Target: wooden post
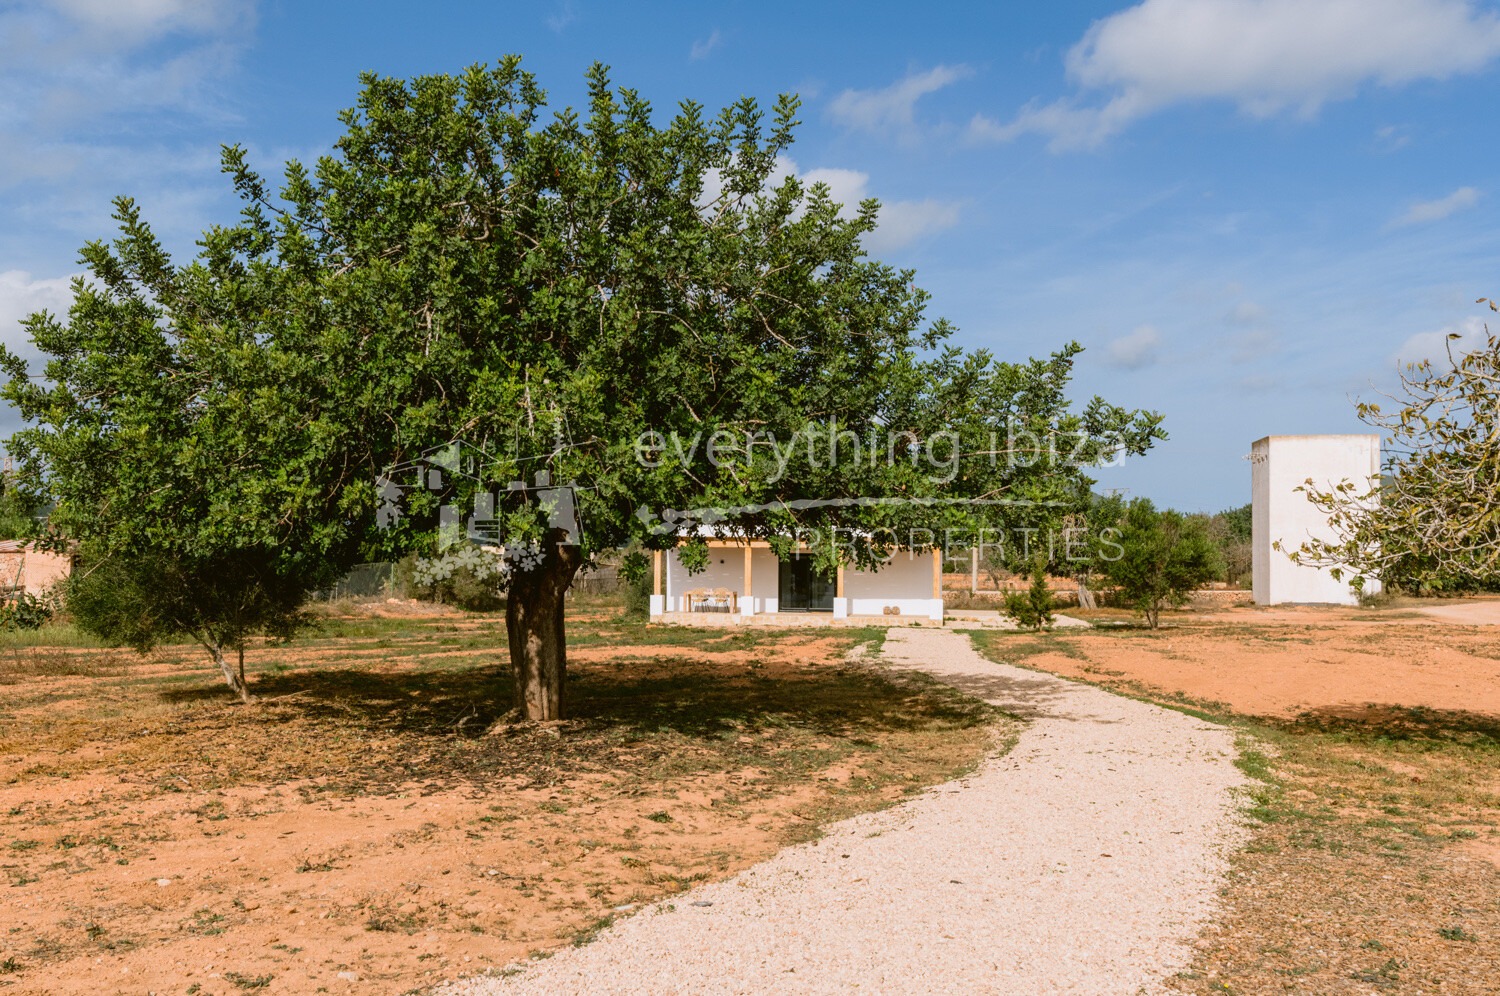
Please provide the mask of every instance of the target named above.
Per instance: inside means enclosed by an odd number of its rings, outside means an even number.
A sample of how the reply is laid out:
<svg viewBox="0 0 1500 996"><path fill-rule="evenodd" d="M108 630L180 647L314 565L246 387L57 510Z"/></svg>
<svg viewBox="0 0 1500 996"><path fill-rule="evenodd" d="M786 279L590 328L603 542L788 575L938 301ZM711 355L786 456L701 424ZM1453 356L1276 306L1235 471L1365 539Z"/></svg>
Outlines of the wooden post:
<svg viewBox="0 0 1500 996"><path fill-rule="evenodd" d="M752 588L753 577L752 548L747 539L744 549L743 573L744 601L740 608L741 614L754 614L753 586Z"/></svg>
<svg viewBox="0 0 1500 996"><path fill-rule="evenodd" d="M972 573L971 584L971 593L977 594L979 583L979 549L978 546L971 548L971 569Z"/></svg>
<svg viewBox="0 0 1500 996"><path fill-rule="evenodd" d="M843 564L838 564L836 571L836 597L840 599L845 598L845 569Z"/></svg>
<svg viewBox="0 0 1500 996"><path fill-rule="evenodd" d="M653 595L663 595L663 562L664 560L663 551L657 550L653 552Z"/></svg>
<svg viewBox="0 0 1500 996"><path fill-rule="evenodd" d="M934 546L933 556L932 598L937 599L941 598L942 584L942 556L940 548Z"/></svg>

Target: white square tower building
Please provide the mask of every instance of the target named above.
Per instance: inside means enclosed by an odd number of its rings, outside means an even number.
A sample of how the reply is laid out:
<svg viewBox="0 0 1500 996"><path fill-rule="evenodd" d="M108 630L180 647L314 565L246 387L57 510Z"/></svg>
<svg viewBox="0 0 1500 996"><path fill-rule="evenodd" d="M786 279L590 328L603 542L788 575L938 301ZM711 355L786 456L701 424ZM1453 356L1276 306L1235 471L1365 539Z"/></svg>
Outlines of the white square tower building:
<svg viewBox="0 0 1500 996"><path fill-rule="evenodd" d="M1313 603L1357 604L1358 597L1350 586L1347 571L1342 580L1335 580L1327 568L1296 564L1287 556L1309 539L1336 539L1326 515L1311 503L1305 493L1296 491L1310 479L1321 490L1330 490L1346 479L1355 485L1355 494L1364 494L1380 472L1380 438L1376 434L1268 436L1252 443L1252 593L1256 604ZM1366 579L1365 593L1379 592L1379 581ZM1283 549L1272 549L1278 541Z"/></svg>

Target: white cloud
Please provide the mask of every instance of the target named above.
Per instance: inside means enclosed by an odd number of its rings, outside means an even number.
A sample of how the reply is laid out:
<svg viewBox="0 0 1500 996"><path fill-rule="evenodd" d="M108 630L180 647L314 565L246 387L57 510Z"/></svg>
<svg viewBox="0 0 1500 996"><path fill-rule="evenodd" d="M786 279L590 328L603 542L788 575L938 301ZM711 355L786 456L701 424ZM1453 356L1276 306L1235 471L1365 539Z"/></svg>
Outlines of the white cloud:
<svg viewBox="0 0 1500 996"><path fill-rule="evenodd" d="M1227 350L1234 363L1241 364L1263 360L1280 352L1281 348L1280 336L1274 328L1266 308L1255 301L1242 297L1227 309L1223 317L1224 322L1232 330L1219 338L1221 350ZM1228 292L1238 295L1243 289L1231 284Z"/></svg>
<svg viewBox="0 0 1500 996"><path fill-rule="evenodd" d="M1106 351L1106 362L1115 367L1130 370L1139 369L1158 362L1161 336L1155 328L1149 325L1142 325L1127 334L1110 341Z"/></svg>
<svg viewBox="0 0 1500 996"><path fill-rule="evenodd" d="M68 266L72 246L111 231L110 199L125 192L137 198L157 232L175 248L190 249L202 225L201 204L229 192L218 170L217 149L190 142L193 123L233 121L236 96L227 85L242 52L253 40L257 0L51 0L12 4L0 1L0 257L0 266L55 273ZM13 276L7 292L17 293Z"/></svg>
<svg viewBox="0 0 1500 996"><path fill-rule="evenodd" d="M1450 345L1455 356L1468 352L1484 344L1488 334L1484 321L1477 317L1472 317L1439 330L1419 333L1408 338L1392 355L1392 359L1399 365L1419 363L1425 360L1437 363L1445 362Z"/></svg>
<svg viewBox="0 0 1500 996"><path fill-rule="evenodd" d="M877 229L866 239L866 245L873 253L878 253L902 247L957 225L960 219L961 205L955 202L930 199L916 201L897 201L882 205Z"/></svg>
<svg viewBox="0 0 1500 996"><path fill-rule="evenodd" d="M877 219L877 228L864 239L865 248L876 254L900 248L952 227L961 219L961 203L934 199L882 201ZM852 169L825 167L802 171L796 161L786 156L779 156L766 185L772 189L791 176L796 176L807 188L817 183L826 186L831 199L841 205L840 216L849 219L857 214L860 202L877 195L870 191L870 174ZM719 196L723 189L716 170L704 176L704 188L699 204L712 204Z"/></svg>
<svg viewBox="0 0 1500 996"><path fill-rule="evenodd" d="M872 90L846 89L833 99L828 111L835 121L847 128L882 135L893 135L904 141L914 141L921 135L915 119L915 104L924 97L972 74L965 65L940 65L922 73L913 73L884 88Z"/></svg>
<svg viewBox="0 0 1500 996"><path fill-rule="evenodd" d="M27 359L35 359L37 355L31 346L26 333L19 323L38 311L46 310L61 316L66 314L72 300L71 287L72 276L53 278L34 278L26 271L11 270L0 272L0 342Z"/></svg>
<svg viewBox="0 0 1500 996"><path fill-rule="evenodd" d="M577 21L579 17L575 3L571 0L565 0L555 8L553 13L546 18L547 25L554 33L560 33Z"/></svg>
<svg viewBox="0 0 1500 996"><path fill-rule="evenodd" d="M1393 153L1408 145L1411 140L1410 128L1404 125L1385 125L1376 129L1374 136L1376 150L1383 154Z"/></svg>
<svg viewBox="0 0 1500 996"><path fill-rule="evenodd" d="M1410 205L1406 211L1392 221L1387 227L1393 228L1432 222L1444 219L1455 213L1475 206L1480 198L1477 188L1466 186L1458 189L1445 197L1430 201L1416 202Z"/></svg>
<svg viewBox="0 0 1500 996"><path fill-rule="evenodd" d="M1467 0L1159 0L1148 0L1094 23L1065 57L1066 72L1078 92L1070 98L1027 105L1007 124L978 114L969 125L973 139L1004 142L1030 132L1046 136L1054 150L1095 147L1141 118L1178 103L1207 100L1226 100L1254 118L1289 112L1309 118L1326 102L1348 98L1370 83L1395 86L1421 79L1441 79L1485 69L1500 53L1500 16Z"/></svg>
<svg viewBox="0 0 1500 996"><path fill-rule="evenodd" d="M1243 326L1256 326L1264 323L1266 316L1265 309L1257 303L1249 300L1241 300L1231 307L1225 316L1225 321L1232 325Z"/></svg>
<svg viewBox="0 0 1500 996"><path fill-rule="evenodd" d="M65 172L79 161L84 148L107 146L106 134L125 135L132 146L139 137L125 115L167 109L203 116L222 116L223 95L214 88L233 68L255 20L254 0L53 0L49 2L0 7L0 153L0 184Z"/></svg>
<svg viewBox="0 0 1500 996"><path fill-rule="evenodd" d="M250 12L248 6L238 0L52 0L51 6L80 26L97 32L114 47L136 44L169 34L185 32L207 34L217 33L240 23Z"/></svg>
<svg viewBox="0 0 1500 996"><path fill-rule="evenodd" d="M866 237L864 245L874 254L900 248L956 225L960 219L959 203L932 199L917 201L882 201L875 230ZM860 201L876 195L869 191L869 175L859 171L835 168L819 168L799 175L806 185L821 183L828 186L831 198L843 205L842 216L851 217L857 212ZM795 163L787 160L792 170L796 169Z"/></svg>
<svg viewBox="0 0 1500 996"><path fill-rule="evenodd" d="M722 44L722 34L718 29L714 29L706 39L697 40L691 45L690 57L693 61L697 61L705 59Z"/></svg>
<svg viewBox="0 0 1500 996"><path fill-rule="evenodd" d="M853 217L860 201L872 195L868 192L869 174L860 171L840 168L817 168L799 173L796 162L788 158L782 163L791 173L796 175L808 187L818 184L828 187L831 198L844 206L843 216Z"/></svg>

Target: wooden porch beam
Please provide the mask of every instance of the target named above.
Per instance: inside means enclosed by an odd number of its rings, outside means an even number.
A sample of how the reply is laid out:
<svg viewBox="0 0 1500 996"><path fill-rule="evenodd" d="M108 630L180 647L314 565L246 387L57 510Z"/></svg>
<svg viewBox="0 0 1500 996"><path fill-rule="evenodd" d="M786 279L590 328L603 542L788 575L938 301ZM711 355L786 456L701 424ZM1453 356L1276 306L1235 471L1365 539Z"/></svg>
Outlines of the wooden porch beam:
<svg viewBox="0 0 1500 996"><path fill-rule="evenodd" d="M744 594L746 601L741 607L741 614L754 614L754 606L752 580L752 573L753 569L752 558L753 548L747 544L744 548L743 572Z"/></svg>

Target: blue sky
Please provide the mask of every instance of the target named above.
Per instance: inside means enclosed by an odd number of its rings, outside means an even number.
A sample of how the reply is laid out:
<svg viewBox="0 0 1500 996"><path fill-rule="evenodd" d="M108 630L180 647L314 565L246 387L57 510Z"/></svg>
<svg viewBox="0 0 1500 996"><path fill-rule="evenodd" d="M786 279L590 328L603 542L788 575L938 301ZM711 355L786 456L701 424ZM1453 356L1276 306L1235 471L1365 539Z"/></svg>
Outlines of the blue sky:
<svg viewBox="0 0 1500 996"><path fill-rule="evenodd" d="M1078 366L1078 393L1164 411L1171 439L1145 458L1099 473L1100 483L1186 509L1213 511L1249 500L1249 442L1265 434L1360 431L1350 399L1393 387L1398 360L1432 355L1449 331L1482 336L1481 296L1500 295L1500 159L1492 109L1500 105L1500 8L1479 0L1195 0L949 5L726 3L293 3L286 0L0 0L0 335L13 346L22 338L15 320L37 307L63 308L79 245L111 233L109 198L130 193L175 251L190 254L196 233L237 210L217 163L219 143L242 142L268 173L287 157L313 158L332 144L363 69L398 76L451 71L518 51L558 106L579 101L585 67L598 59L667 113L684 97L718 107L743 95L802 94L804 124L788 165L850 199L876 195L888 206L871 248L885 260L914 269L964 343L1019 360L1076 339L1088 347Z"/></svg>

